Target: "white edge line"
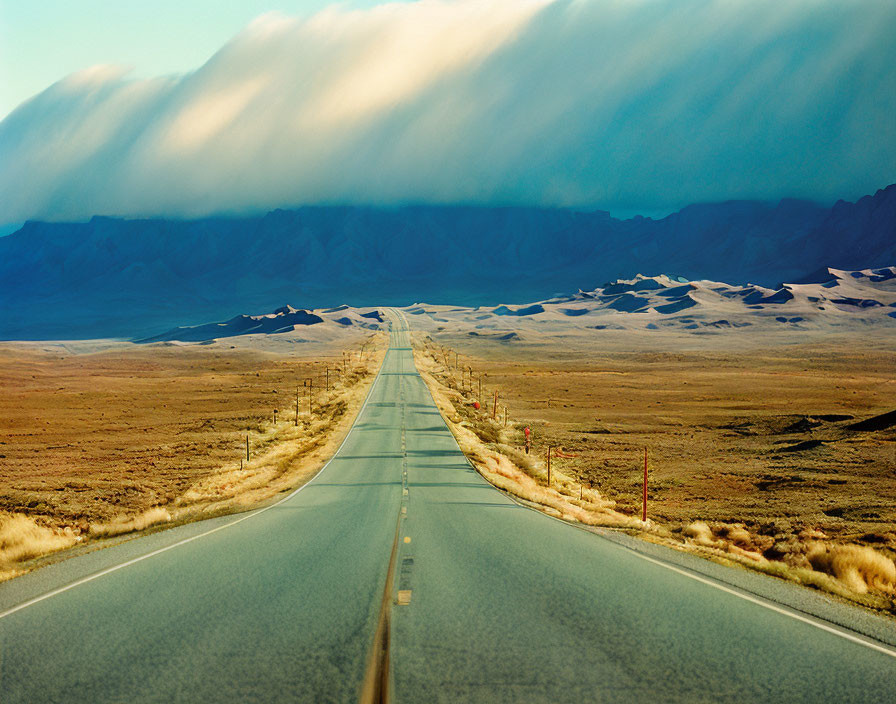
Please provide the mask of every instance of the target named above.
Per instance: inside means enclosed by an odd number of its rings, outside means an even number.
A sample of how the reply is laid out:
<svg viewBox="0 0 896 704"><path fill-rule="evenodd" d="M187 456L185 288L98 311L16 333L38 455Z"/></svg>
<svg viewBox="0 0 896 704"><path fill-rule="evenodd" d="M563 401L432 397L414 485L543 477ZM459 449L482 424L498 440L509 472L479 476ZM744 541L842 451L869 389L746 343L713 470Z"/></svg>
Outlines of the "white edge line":
<svg viewBox="0 0 896 704"><path fill-rule="evenodd" d="M802 615L789 609L774 604L763 598L753 596L736 589L698 575L688 570L680 568L643 554L633 548L604 539L607 543L628 552L637 557L707 585L778 613L789 617L882 653L896 659L896 650L852 634L822 622L817 619ZM600 538L600 534L588 530L584 527L563 520L515 500L509 493L498 491L510 499L515 504L571 528L577 529ZM477 468L458 446L458 450L463 454L468 464L481 476ZM443 417L446 429L452 431ZM486 483L496 489L492 484L483 478Z"/></svg>
<svg viewBox="0 0 896 704"><path fill-rule="evenodd" d="M584 526L575 524L548 514L516 501L511 498L521 508L527 509L561 524L601 538L610 545L623 550L639 558L689 578L780 614L802 622L850 641L880 652L896 659L896 650L870 640L870 636L861 637L845 631L821 621L820 617L805 616L786 607L777 605L765 598L751 595L732 587L727 586L716 581L696 574L689 570L672 565L662 560L645 555L634 548L609 540L600 534L589 530Z"/></svg>
<svg viewBox="0 0 896 704"><path fill-rule="evenodd" d="M712 587L768 609L841 637L850 641L878 651L896 659L896 652L892 649L861 637L852 634L835 627L770 602L765 599L751 595L695 574L685 569L680 568L643 554L633 549L607 541L626 549L637 557Z"/></svg>
<svg viewBox="0 0 896 704"><path fill-rule="evenodd" d="M238 524L244 521L257 516L289 500L312 483L329 465L333 460L337 458L343 446L347 441L366 408L375 388L379 381L385 362L385 357L359 411L348 432L333 455L311 479L278 501L271 505L251 512L244 516L226 524L185 539L122 563L107 568L31 599L0 613L0 620L33 605L126 567Z"/></svg>

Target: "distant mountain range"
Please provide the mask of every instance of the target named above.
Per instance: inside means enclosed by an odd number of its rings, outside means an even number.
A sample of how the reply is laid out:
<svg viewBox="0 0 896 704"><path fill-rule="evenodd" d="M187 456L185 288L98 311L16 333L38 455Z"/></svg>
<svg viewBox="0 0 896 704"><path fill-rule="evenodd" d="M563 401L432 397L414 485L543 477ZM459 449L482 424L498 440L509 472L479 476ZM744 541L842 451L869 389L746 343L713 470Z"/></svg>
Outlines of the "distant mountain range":
<svg viewBox="0 0 896 704"><path fill-rule="evenodd" d="M30 222L0 241L0 339L34 339L151 336L170 326L198 323L260 309L272 309L287 300L308 308L338 305L405 305L417 301L479 305L541 300L559 291L587 288L641 271L661 271L690 279L709 279L776 287L781 282L807 280L830 265L848 271L896 264L896 184L853 203L839 202L830 208L797 199L771 203L740 201L689 206L665 218L614 219L609 213L513 207L417 206L394 208L320 206L274 211L260 217L132 220L96 217L85 223Z"/></svg>

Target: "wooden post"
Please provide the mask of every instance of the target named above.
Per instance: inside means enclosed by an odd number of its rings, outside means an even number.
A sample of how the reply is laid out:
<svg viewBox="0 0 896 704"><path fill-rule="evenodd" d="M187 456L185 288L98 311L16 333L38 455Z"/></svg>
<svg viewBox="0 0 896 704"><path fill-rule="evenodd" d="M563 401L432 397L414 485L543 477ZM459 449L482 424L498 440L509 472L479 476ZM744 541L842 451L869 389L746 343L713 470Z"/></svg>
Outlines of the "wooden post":
<svg viewBox="0 0 896 704"><path fill-rule="evenodd" d="M505 428L507 425L507 415L508 411L506 406L504 406L504 422L503 424Z"/></svg>
<svg viewBox="0 0 896 704"><path fill-rule="evenodd" d="M553 445L548 445L547 456L547 483L550 488L551 482L551 457Z"/></svg>
<svg viewBox="0 0 896 704"><path fill-rule="evenodd" d="M313 389L313 377L308 380L308 404L309 416L313 415L312 399Z"/></svg>
<svg viewBox="0 0 896 704"><path fill-rule="evenodd" d="M497 416L498 391L497 388L494 392L494 396L493 409L492 419L495 420Z"/></svg>
<svg viewBox="0 0 896 704"><path fill-rule="evenodd" d="M647 521L647 507L648 485L648 456L647 449L645 446L644 451L644 461L643 484L642 518L642 521Z"/></svg>
<svg viewBox="0 0 896 704"><path fill-rule="evenodd" d="M455 351L455 372L458 368L458 353L459 352Z"/></svg>
<svg viewBox="0 0 896 704"><path fill-rule="evenodd" d="M277 409L274 409L273 412L273 423L276 427L277 419L277 413L278 413Z"/></svg>
<svg viewBox="0 0 896 704"><path fill-rule="evenodd" d="M246 439L246 462L248 463L250 460L249 439L249 435L247 432Z"/></svg>
<svg viewBox="0 0 896 704"><path fill-rule="evenodd" d="M299 387L297 384L296 388L295 407L295 427L299 426L298 425L299 409Z"/></svg>

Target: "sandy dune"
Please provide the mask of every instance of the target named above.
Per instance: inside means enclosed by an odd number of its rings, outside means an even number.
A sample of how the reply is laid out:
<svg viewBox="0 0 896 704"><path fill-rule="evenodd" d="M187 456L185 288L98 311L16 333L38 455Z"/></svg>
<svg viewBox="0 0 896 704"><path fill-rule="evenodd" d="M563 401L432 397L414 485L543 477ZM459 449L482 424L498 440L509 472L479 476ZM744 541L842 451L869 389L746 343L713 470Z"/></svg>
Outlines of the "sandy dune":
<svg viewBox="0 0 896 704"><path fill-rule="evenodd" d="M775 290L756 285L736 286L708 280L692 281L664 276L638 276L631 280L619 280L590 291L583 291L529 304L470 308L452 306L414 305L404 309L415 328L431 331L450 328L462 330L471 337L484 336L508 340L527 337L534 341L541 335L587 335L595 331L618 330L681 330L697 335L728 335L733 331L744 331L751 337L757 332L776 332L784 329L807 334L853 330L857 332L870 329L896 331L896 266L874 270L846 271L827 269L810 282L783 285Z"/></svg>
<svg viewBox="0 0 896 704"><path fill-rule="evenodd" d="M252 315L239 315L227 321L192 326L178 327L161 334L137 341L147 343L170 341L191 342L207 342L217 339L251 335L277 335L302 332L300 336L292 335L291 341L331 342L351 330L380 330L384 319L381 312L375 308L359 309L346 305L316 310L299 309L287 305L268 314Z"/></svg>

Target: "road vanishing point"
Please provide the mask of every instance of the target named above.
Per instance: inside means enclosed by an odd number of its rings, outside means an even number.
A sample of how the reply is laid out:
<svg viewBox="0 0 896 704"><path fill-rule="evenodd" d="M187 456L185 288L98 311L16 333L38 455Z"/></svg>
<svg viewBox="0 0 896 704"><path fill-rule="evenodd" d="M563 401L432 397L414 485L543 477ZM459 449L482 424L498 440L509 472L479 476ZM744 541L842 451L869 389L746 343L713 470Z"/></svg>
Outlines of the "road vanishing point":
<svg viewBox="0 0 896 704"><path fill-rule="evenodd" d="M0 585L0 703L51 702L584 702L892 702L896 680L896 649L881 642L521 506L485 482L466 460L415 367L405 317L393 310L390 348L364 405L339 451L311 482L267 508L181 526L68 559Z"/></svg>

